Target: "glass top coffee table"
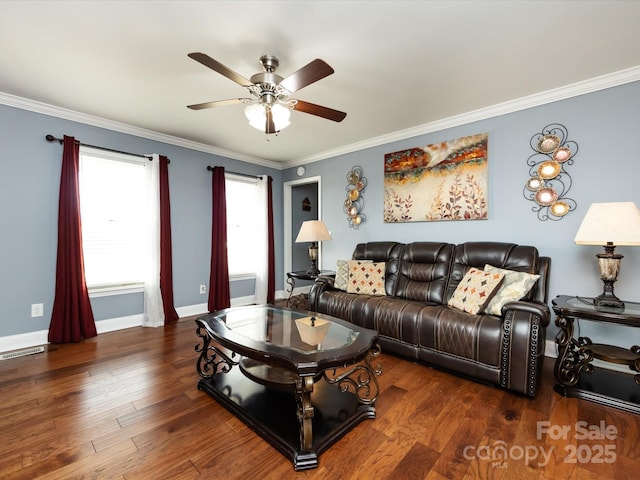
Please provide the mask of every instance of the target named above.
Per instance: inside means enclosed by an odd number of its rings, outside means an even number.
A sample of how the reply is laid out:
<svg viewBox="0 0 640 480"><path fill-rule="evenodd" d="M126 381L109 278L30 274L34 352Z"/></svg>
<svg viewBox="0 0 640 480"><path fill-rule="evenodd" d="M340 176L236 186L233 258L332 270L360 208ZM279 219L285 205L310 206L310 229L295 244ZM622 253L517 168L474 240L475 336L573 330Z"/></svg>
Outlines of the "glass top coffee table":
<svg viewBox="0 0 640 480"><path fill-rule="evenodd" d="M295 469L300 470L317 467L319 455L364 419L375 418L375 403L379 389L376 377L382 373L379 366L372 366L372 360L380 354L377 332L329 316L271 306L261 305L226 309L196 318L198 336L202 341L195 347L199 355L196 369L201 377L197 386L228 409L292 461Z"/></svg>

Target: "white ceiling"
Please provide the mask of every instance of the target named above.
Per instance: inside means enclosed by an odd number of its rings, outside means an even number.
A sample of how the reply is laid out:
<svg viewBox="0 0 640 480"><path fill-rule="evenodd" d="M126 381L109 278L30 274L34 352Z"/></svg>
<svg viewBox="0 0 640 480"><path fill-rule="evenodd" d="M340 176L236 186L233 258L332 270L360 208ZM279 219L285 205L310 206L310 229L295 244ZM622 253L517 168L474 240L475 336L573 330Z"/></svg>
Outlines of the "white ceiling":
<svg viewBox="0 0 640 480"><path fill-rule="evenodd" d="M14 96L112 122L116 129L158 134L160 139L190 144L235 158L282 168L425 131L431 126L455 122L455 118L508 103L515 109L527 98L552 98L551 92L577 84L584 86L603 76L613 74L625 81L640 79L640 1L178 1L5 1L0 1L0 82L1 102L10 104ZM243 87L187 57L191 51L202 51L247 78L261 71L258 58L267 52L280 58L279 74L284 77L319 57L335 68L335 73L295 93L292 97L348 112L341 124L296 111L292 112L292 125L267 142L266 135L248 125L240 105L197 111L186 109L187 104L248 96Z"/></svg>

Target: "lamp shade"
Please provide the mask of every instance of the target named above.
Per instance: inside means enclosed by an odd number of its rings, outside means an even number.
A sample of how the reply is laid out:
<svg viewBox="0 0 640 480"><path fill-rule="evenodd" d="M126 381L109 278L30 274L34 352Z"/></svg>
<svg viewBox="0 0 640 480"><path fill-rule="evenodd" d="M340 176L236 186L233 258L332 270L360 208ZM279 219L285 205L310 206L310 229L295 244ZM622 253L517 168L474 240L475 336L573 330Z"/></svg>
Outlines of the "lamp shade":
<svg viewBox="0 0 640 480"><path fill-rule="evenodd" d="M295 243L308 242L314 242L327 240L331 240L331 235L324 223L318 220L304 221L297 236Z"/></svg>
<svg viewBox="0 0 640 480"><path fill-rule="evenodd" d="M574 240L576 244L589 245L604 245L608 243L617 246L640 246L640 211L634 202L611 202L609 203L595 203L590 206L579 228Z"/></svg>

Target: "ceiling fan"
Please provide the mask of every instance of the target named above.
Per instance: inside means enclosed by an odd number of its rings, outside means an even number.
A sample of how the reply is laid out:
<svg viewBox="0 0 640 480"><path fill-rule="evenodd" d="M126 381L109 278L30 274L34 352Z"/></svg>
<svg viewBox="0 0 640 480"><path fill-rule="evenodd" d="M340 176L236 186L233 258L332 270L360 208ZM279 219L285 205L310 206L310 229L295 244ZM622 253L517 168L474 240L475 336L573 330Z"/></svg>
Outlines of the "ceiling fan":
<svg viewBox="0 0 640 480"><path fill-rule="evenodd" d="M285 78L275 73L279 63L278 57L271 55L263 55L260 60L263 71L252 76L249 80L205 54L198 52L188 53L189 57L206 66L244 87L250 92L252 98L237 98L187 105L189 109L196 110L238 104L245 104L245 114L253 127L263 131L267 134L275 134L290 124L289 119L291 109L339 122L346 118L346 113L319 105L291 98L290 95L307 86L333 73L334 69L321 59L316 59Z"/></svg>

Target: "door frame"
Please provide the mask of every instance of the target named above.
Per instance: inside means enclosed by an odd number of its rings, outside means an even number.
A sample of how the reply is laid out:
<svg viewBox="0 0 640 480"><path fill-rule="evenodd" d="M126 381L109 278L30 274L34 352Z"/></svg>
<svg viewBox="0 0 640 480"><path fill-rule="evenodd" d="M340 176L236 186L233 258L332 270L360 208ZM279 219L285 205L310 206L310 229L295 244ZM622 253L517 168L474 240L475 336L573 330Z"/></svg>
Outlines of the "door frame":
<svg viewBox="0 0 640 480"><path fill-rule="evenodd" d="M322 214L321 175L293 180L288 182L284 182L283 187L283 215L284 245L283 249L284 267L283 284L286 291L287 285L287 278L286 273L292 271L292 224L291 220L292 216L292 188L296 186L312 184L316 184L318 192L318 220L322 220ZM319 242L318 263L319 269L322 264L322 242Z"/></svg>

